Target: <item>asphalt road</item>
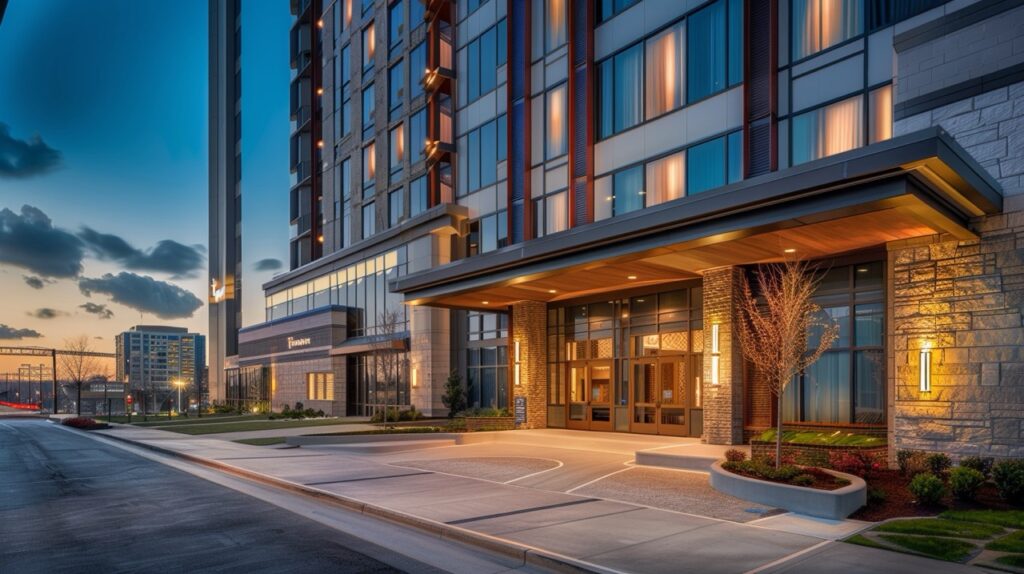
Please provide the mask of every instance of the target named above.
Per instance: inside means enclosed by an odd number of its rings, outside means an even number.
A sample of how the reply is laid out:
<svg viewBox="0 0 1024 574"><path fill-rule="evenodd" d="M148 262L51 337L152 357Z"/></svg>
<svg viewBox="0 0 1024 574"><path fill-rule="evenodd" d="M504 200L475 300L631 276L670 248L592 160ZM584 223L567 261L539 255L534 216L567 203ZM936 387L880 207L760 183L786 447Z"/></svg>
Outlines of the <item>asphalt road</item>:
<svg viewBox="0 0 1024 574"><path fill-rule="evenodd" d="M0 419L0 571L5 574L78 572L246 572L359 572L432 571L436 569L389 551L239 492L41 421Z"/></svg>

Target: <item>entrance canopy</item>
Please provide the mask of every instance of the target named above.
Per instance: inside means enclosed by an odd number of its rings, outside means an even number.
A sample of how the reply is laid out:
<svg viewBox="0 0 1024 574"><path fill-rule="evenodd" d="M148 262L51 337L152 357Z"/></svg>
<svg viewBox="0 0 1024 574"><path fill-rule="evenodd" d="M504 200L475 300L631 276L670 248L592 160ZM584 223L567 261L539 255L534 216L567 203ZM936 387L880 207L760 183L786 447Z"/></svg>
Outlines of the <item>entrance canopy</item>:
<svg viewBox="0 0 1024 574"><path fill-rule="evenodd" d="M392 290L403 293L407 304L484 310L499 309L523 300L552 302L611 291L700 277L705 270L723 266L776 262L789 258L814 259L883 245L888 242L942 233L960 239L976 238L971 219L1002 210L1002 197L997 183L941 128L930 128L884 142L751 179L711 191L590 224L399 278L391 284Z"/></svg>

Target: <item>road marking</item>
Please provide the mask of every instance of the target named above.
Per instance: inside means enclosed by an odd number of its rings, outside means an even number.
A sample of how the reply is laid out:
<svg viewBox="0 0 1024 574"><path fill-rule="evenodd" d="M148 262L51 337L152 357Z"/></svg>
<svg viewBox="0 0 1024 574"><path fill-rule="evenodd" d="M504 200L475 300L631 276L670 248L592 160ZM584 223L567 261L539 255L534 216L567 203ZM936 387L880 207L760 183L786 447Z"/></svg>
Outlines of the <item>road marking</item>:
<svg viewBox="0 0 1024 574"><path fill-rule="evenodd" d="M748 571L743 574L754 574L782 564L795 558L820 548L832 542L831 540L825 540L814 545L783 557L769 563Z"/></svg>
<svg viewBox="0 0 1024 574"><path fill-rule="evenodd" d="M560 469L560 468L564 467L564 463L560 460L547 458L538 458L538 460L547 460L556 462L558 464L556 466L551 468L535 472L506 481L502 484L509 484L528 478L549 472Z"/></svg>
<svg viewBox="0 0 1024 574"><path fill-rule="evenodd" d="M473 522L516 515L521 514L584 504L601 500L597 498L582 499L553 504L534 507L500 513L493 514L454 520L446 522L446 524L457 525Z"/></svg>
<svg viewBox="0 0 1024 574"><path fill-rule="evenodd" d="M611 476L630 470L635 467L631 466L627 466L627 467L604 475L565 491L568 495L575 491L600 481Z"/></svg>

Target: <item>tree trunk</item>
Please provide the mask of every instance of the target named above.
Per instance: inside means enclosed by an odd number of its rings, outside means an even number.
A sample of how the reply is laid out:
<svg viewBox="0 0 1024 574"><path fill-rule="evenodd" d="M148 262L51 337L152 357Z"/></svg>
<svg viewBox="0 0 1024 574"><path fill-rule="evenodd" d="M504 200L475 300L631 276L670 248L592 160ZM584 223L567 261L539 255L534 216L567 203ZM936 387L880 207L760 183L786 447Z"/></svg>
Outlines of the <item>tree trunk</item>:
<svg viewBox="0 0 1024 574"><path fill-rule="evenodd" d="M777 398L777 420L776 453L776 470L781 466L782 450L783 416L783 392L781 389Z"/></svg>
<svg viewBox="0 0 1024 574"><path fill-rule="evenodd" d="M82 382L79 381L76 386L77 386L77 391L76 408L77 416L81 416L81 392Z"/></svg>

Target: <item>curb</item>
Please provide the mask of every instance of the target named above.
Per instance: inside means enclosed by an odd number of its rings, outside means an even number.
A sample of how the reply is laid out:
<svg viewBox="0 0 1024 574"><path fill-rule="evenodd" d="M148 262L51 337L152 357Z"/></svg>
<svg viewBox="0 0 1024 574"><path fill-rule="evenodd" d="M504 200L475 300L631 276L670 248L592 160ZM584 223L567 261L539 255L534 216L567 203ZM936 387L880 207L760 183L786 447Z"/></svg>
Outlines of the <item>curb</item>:
<svg viewBox="0 0 1024 574"><path fill-rule="evenodd" d="M530 546L483 534L467 529L424 518L414 516L391 509L257 472L244 469L221 462L110 434L100 436L191 462L229 474L285 490L371 516L410 527L441 538L465 544L520 561L524 564L566 573L584 573L619 574L619 571ZM75 429L66 430L81 432L88 436L88 432Z"/></svg>

